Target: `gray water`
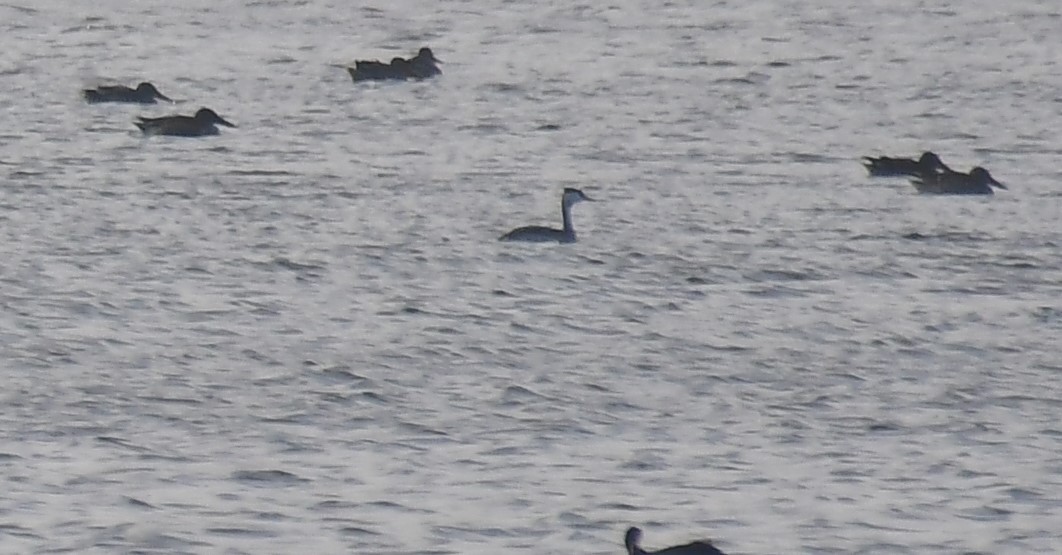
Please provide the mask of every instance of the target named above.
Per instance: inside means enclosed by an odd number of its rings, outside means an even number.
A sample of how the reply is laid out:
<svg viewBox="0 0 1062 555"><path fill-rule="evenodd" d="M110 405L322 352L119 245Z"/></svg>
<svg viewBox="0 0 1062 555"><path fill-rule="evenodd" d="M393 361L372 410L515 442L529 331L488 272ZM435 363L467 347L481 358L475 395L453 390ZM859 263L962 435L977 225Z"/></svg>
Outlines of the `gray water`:
<svg viewBox="0 0 1062 555"><path fill-rule="evenodd" d="M0 5L0 114L0 380L0 553L621 553L625 527L642 526L650 549L709 536L727 553L985 554L1062 552L1062 259L1060 169L1062 7L1056 1L840 2L617 1L610 3L397 0L360 6L341 2L13 2ZM915 155L930 148L959 170L982 164L1011 189L988 198L920 197L904 179L870 179L858 162L861 155ZM357 59L408 56L425 44L444 61L442 77L425 82L353 83L343 67ZM519 224L559 224L559 192L567 185L599 199L573 210L580 241L570 245L501 244L495 238ZM206 139L143 137L131 122L139 115L189 114L206 105L239 126ZM84 86L152 80L177 105L87 105L78 96Z"/></svg>

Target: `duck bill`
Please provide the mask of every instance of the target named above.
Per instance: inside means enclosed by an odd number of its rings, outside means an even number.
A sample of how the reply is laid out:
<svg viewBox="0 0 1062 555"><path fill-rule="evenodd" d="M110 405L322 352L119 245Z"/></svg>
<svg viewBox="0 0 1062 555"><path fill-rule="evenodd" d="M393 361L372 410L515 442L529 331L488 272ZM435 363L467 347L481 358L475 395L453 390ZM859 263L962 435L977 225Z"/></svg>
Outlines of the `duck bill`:
<svg viewBox="0 0 1062 555"><path fill-rule="evenodd" d="M172 99L162 94L162 93L157 92L156 91L155 96L157 99L172 103L174 102Z"/></svg>
<svg viewBox="0 0 1062 555"><path fill-rule="evenodd" d="M986 171L982 170L982 173L985 181L990 185L997 188L1006 190L1007 188L1004 184L998 181L993 177Z"/></svg>
<svg viewBox="0 0 1062 555"><path fill-rule="evenodd" d="M216 123L222 125L232 128L238 127L234 124L224 119L219 116Z"/></svg>

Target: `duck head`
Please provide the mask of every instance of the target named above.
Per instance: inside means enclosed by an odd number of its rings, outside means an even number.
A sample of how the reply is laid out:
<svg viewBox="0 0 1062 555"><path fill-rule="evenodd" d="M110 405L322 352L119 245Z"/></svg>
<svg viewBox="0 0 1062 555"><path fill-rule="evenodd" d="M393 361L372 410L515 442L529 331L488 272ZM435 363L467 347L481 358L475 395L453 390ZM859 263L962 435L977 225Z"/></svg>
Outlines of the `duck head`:
<svg viewBox="0 0 1062 555"><path fill-rule="evenodd" d="M233 128L237 127L236 126L224 119L211 109L207 108L201 108L196 113L194 117L195 120L205 123L221 125Z"/></svg>

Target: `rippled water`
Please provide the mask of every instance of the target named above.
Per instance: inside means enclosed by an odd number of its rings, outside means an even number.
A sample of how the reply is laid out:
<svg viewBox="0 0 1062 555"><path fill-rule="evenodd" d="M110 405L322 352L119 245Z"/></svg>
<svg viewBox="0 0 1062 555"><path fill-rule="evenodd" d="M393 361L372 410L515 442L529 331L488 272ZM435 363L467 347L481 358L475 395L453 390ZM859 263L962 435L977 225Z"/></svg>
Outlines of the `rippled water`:
<svg viewBox="0 0 1062 555"><path fill-rule="evenodd" d="M1062 516L1062 281L1059 161L1062 11L1057 2L747 2L516 3L497 0L355 5L337 2L16 2L2 4L0 191L0 423L0 551L7 553L621 553L624 528L640 524L651 548L709 535L727 553L1059 553ZM991 198L922 197L902 179L868 179L860 155L915 155L929 148L960 170L982 164L1011 188ZM342 67L356 59L410 55L424 44L444 61L442 78L418 83L353 83ZM565 246L499 243L494 239L515 225L558 223L558 197L566 185L602 200L574 208L581 242ZM135 116L192 112L206 105L240 126L204 140L140 136ZM109 81L133 84L150 79L179 104L145 106L83 104L79 89Z"/></svg>

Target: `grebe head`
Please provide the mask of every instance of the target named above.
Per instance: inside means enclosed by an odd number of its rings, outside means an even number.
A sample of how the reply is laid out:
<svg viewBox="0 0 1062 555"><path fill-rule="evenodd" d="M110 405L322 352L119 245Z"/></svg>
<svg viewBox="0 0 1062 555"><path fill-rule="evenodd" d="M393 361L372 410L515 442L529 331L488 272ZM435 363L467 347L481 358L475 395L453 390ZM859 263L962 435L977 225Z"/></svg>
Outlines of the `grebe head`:
<svg viewBox="0 0 1062 555"><path fill-rule="evenodd" d="M562 203L567 206L571 206L582 201L594 201L594 200L578 189L572 188L565 188L562 197Z"/></svg>
<svg viewBox="0 0 1062 555"><path fill-rule="evenodd" d="M630 527L627 531L625 537L625 544L628 554L629 555L634 555L639 549L638 545L641 541L642 531L636 527Z"/></svg>

